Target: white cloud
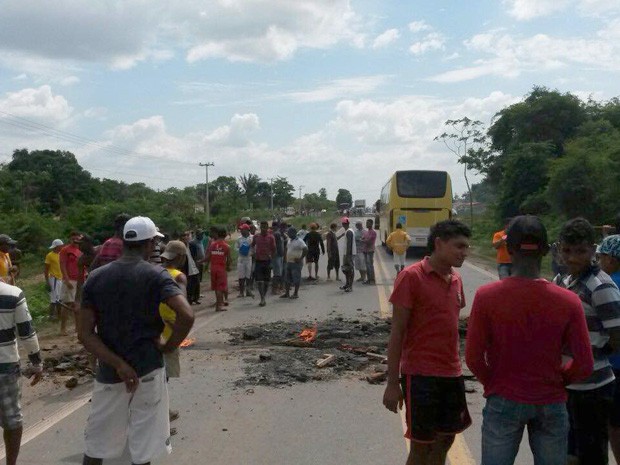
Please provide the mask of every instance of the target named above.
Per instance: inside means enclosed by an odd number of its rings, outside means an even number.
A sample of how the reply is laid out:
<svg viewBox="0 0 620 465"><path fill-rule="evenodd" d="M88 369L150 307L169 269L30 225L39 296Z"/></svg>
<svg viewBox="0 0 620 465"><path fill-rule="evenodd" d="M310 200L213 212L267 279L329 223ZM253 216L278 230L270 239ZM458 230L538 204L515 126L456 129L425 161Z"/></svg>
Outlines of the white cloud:
<svg viewBox="0 0 620 465"><path fill-rule="evenodd" d="M424 21L422 20L420 21L415 21L411 22L408 26L410 31L413 33L417 33L431 31L433 28Z"/></svg>
<svg viewBox="0 0 620 465"><path fill-rule="evenodd" d="M552 14L565 11L570 7L574 7L581 15L588 16L599 16L607 13L620 11L620 3L616 0L504 0L504 4L508 5L509 10L509 14L519 20L530 20L541 17L548 16Z"/></svg>
<svg viewBox="0 0 620 465"><path fill-rule="evenodd" d="M80 82L80 78L72 75L73 76L68 76L60 79L59 82L62 86L70 86L76 84Z"/></svg>
<svg viewBox="0 0 620 465"><path fill-rule="evenodd" d="M286 96L299 103L320 102L367 94L375 90L386 82L390 78L386 75L377 75L375 76L367 76L341 79L337 79L321 85L314 89L306 91L298 91L285 94Z"/></svg>
<svg viewBox="0 0 620 465"><path fill-rule="evenodd" d="M446 39L441 33L433 32L428 34L421 40L412 44L409 49L410 52L415 55L421 55L431 51L442 50L445 48Z"/></svg>
<svg viewBox="0 0 620 465"><path fill-rule="evenodd" d="M115 69L128 69L143 61L164 61L172 58L179 50L191 62L212 58L220 58L232 61L269 62L291 58L300 48L325 49L339 43L347 43L360 48L365 39L358 16L352 8L349 0L297 0L291 3L278 0L256 0L248 3L235 0L215 0L198 2L191 0L180 0L173 3L157 0L145 4L143 0L129 0L111 5L106 0L92 0L86 9L80 0L60 0L54 3L54 8L41 9L37 0L4 3L0 20L0 62L9 68L34 74L81 62L102 63Z"/></svg>
<svg viewBox="0 0 620 465"><path fill-rule="evenodd" d="M28 88L15 92L10 92L6 93L4 98L0 98L0 111L5 112L0 114L0 118L5 118L5 120L12 117L3 113L9 113L10 115L35 121L36 122L46 124L63 124L67 122L72 115L73 109L62 95L54 95L50 86L44 85L38 88Z"/></svg>
<svg viewBox="0 0 620 465"><path fill-rule="evenodd" d="M571 3L571 0L506 0L503 2L509 5L509 14L519 20L529 20L537 17L549 15L550 14L565 9L567 5Z"/></svg>
<svg viewBox="0 0 620 465"><path fill-rule="evenodd" d="M620 25L620 21L616 20L594 38L574 38L566 39L540 34L525 38L498 32L493 32L476 35L464 43L470 51L487 56L475 61L474 66L453 70L435 76L431 79L438 82L457 82L469 80L489 75L514 78L525 72L537 72L561 69L573 64L585 68L620 71L620 49L615 36L618 35L616 27Z"/></svg>
<svg viewBox="0 0 620 465"><path fill-rule="evenodd" d="M255 114L251 113L249 114L236 114L232 117L229 125L221 126L203 138L203 141L211 144L234 147L242 147L250 144L250 136L260 128L259 117Z"/></svg>
<svg viewBox="0 0 620 465"><path fill-rule="evenodd" d="M396 29L389 29L384 32L375 38L373 42L372 48L377 49L385 47L390 44L396 41L400 36L400 32Z"/></svg>

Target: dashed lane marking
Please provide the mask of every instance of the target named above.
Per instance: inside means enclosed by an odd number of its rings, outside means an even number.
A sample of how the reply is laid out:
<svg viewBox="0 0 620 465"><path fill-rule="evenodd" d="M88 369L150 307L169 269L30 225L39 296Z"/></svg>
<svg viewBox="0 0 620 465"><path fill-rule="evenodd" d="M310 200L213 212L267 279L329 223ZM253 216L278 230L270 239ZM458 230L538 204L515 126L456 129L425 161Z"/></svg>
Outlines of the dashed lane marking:
<svg viewBox="0 0 620 465"><path fill-rule="evenodd" d="M389 286L378 286L379 301L381 306L380 314L384 317L385 314L389 315L391 314L388 302L385 293L393 291L393 279L390 274L384 260L383 252L378 249L374 256L378 257L376 261L379 265L379 270L382 277L382 281L389 284ZM451 465L475 465L475 461L463 435L457 434L454 442L448 453L448 459ZM400 413L403 430L406 434L407 429L405 411L403 408ZM485 275L495 277L485 270L474 265L466 264L477 271L481 272ZM405 440L408 454L410 450L410 440Z"/></svg>

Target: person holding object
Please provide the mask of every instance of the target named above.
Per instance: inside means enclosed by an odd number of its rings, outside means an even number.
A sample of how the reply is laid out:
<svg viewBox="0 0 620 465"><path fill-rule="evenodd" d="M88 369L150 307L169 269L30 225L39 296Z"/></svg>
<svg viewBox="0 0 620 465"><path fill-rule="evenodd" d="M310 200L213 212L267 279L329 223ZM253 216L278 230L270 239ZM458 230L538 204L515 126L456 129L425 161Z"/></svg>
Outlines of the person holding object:
<svg viewBox="0 0 620 465"><path fill-rule="evenodd" d="M392 250L394 262L394 266L398 275L405 267L405 260L407 251L411 243L411 238L403 229L401 223L397 223L396 228L388 237L385 244Z"/></svg>
<svg viewBox="0 0 620 465"><path fill-rule="evenodd" d="M83 465L101 465L103 460L120 457L128 444L133 464L147 464L160 455L171 452L168 395L164 366L163 353L173 352L187 336L193 324L194 316L190 306L181 289L166 270L148 262L156 238L161 236L153 222L147 217L133 217L125 224L123 235L123 255L117 260L93 271L84 285L80 315L79 340L99 360L91 403L91 411L85 430L85 452ZM163 301L176 315L171 334L165 343L161 337L164 327L158 307Z"/></svg>
<svg viewBox="0 0 620 465"><path fill-rule="evenodd" d="M496 256L498 275L500 280L510 276L512 267L511 258L506 245L506 229L511 219L507 218L504 223L504 228L493 235L492 244L493 248L496 249Z"/></svg>

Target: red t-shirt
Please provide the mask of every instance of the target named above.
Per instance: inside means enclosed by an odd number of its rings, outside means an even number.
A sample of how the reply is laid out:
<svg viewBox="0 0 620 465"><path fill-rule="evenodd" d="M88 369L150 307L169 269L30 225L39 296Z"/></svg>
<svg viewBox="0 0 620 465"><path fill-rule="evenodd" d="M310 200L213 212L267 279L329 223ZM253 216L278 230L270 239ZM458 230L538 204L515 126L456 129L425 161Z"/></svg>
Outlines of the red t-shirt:
<svg viewBox="0 0 620 465"><path fill-rule="evenodd" d="M266 261L270 260L275 256L276 248L275 237L271 234L264 235L260 234L253 235L253 241L252 246L254 249L255 259L258 261Z"/></svg>
<svg viewBox="0 0 620 465"><path fill-rule="evenodd" d="M484 386L486 396L496 394L516 402L535 404L559 403L567 400L565 385L587 378L593 370L593 359L585 316L578 296L543 279L535 280L517 277L512 277L480 287L476 293L469 321L466 348L466 361L469 368ZM563 366L562 353L570 353L573 361Z"/></svg>
<svg viewBox="0 0 620 465"><path fill-rule="evenodd" d="M226 269L226 263L230 248L228 244L223 240L218 240L213 242L209 245L207 249L207 253L210 257L210 265L211 269Z"/></svg>
<svg viewBox="0 0 620 465"><path fill-rule="evenodd" d="M457 377L462 374L459 353L459 341L458 324L460 311L465 305L465 298L460 274L453 270L450 284L433 269L427 256L421 261L407 268L398 275L390 301L393 305L405 308L411 312L402 349L400 364L402 374L445 377Z"/></svg>
<svg viewBox="0 0 620 465"><path fill-rule="evenodd" d="M82 253L76 245L72 244L69 244L63 247L59 253L59 261L62 269L63 263L66 268L68 279L73 281L77 281L79 276L78 260Z"/></svg>

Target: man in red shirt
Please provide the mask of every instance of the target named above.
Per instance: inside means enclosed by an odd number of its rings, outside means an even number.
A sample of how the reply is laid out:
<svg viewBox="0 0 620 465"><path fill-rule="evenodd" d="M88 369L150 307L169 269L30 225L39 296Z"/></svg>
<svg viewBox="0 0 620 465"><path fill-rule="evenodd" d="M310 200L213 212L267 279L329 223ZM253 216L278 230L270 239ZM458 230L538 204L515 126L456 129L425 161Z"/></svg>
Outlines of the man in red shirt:
<svg viewBox="0 0 620 465"><path fill-rule="evenodd" d="M66 325L70 313L72 314L75 322L75 300L79 275L79 270L78 261L82 253L79 248L79 243L82 235L76 231L71 231L69 238L69 243L59 251L59 260L62 276L62 283L60 295L61 312L60 313L60 329L61 335L67 335Z"/></svg>
<svg viewBox="0 0 620 465"><path fill-rule="evenodd" d="M266 304L265 298L267 290L271 277L271 265L272 259L275 255L276 251L276 244L274 236L269 233L269 227L267 221L260 221L260 234L255 235L253 240L252 247L255 259L255 268L254 275L261 299L259 305L263 308Z"/></svg>
<svg viewBox="0 0 620 465"><path fill-rule="evenodd" d="M507 231L506 245L512 258L513 270L511 277L482 286L476 293L468 326L466 353L466 364L484 386L486 406L483 412L482 439L482 465L512 465L519 449L524 428L528 428L529 440L535 463L550 465L564 465L566 461L569 419L566 407L567 395L565 386L587 378L593 370L593 359L585 316L579 298L573 293L540 278L541 259L549 250L546 228L537 217L527 215L513 218ZM571 354L563 365L562 358L566 350Z"/></svg>
<svg viewBox="0 0 620 465"><path fill-rule="evenodd" d="M226 310L223 308L227 303L224 298L228 291L227 272L230 271L231 261L230 247L225 240L227 233L223 228L218 228L217 235L217 240L211 242L207 250L204 260L208 271L210 267L211 285L212 289L215 293L216 297L216 312Z"/></svg>
<svg viewBox="0 0 620 465"><path fill-rule="evenodd" d="M465 224L452 220L436 223L431 229L428 241L430 256L407 268L398 275L390 301L393 305L393 317L388 353L388 382L384 395L383 402L386 408L396 413L405 400L408 430L406 436L412 441L407 465L443 465L456 434L466 429L471 423L466 401L459 354L459 335L458 330L459 312L466 305L461 277L452 267L461 267L468 254L471 231Z"/></svg>
<svg viewBox="0 0 620 465"><path fill-rule="evenodd" d="M122 255L123 249L123 230L125 225L130 218L128 214L124 213L117 215L114 221L114 225L115 231L113 236L104 242L104 243L99 249L96 256L91 265L90 269L91 271L101 266L103 266L116 260Z"/></svg>

